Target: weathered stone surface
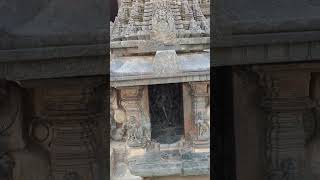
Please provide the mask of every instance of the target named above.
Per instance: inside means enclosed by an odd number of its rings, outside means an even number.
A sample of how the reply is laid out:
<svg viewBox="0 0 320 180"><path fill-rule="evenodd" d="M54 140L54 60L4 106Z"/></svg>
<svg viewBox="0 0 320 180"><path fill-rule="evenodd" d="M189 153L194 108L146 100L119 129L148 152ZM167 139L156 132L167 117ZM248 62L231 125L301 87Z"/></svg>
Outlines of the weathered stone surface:
<svg viewBox="0 0 320 180"><path fill-rule="evenodd" d="M153 72L158 76L164 75L177 73L181 71L181 67L179 65L177 55L175 51L173 50L168 50L166 51L157 51L153 62Z"/></svg>
<svg viewBox="0 0 320 180"><path fill-rule="evenodd" d="M152 77L159 77L159 74L165 78L178 76L183 73L187 75L197 72L204 72L210 70L210 54L206 52L197 53L181 54L175 55L174 51L159 51L159 54L154 57L148 56L140 56L124 57L114 58L111 62L110 67L111 77L111 81L116 81L121 80L132 79L135 75L137 79L142 79L144 76L149 75ZM172 53L172 56L167 55L167 53ZM166 73L161 74L162 70Z"/></svg>

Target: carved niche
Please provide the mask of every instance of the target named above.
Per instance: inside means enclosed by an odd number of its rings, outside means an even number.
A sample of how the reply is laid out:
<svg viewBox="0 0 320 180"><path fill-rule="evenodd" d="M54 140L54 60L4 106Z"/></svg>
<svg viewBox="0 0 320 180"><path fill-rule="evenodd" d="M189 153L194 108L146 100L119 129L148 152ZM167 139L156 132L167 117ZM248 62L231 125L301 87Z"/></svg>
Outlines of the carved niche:
<svg viewBox="0 0 320 180"><path fill-rule="evenodd" d="M150 120L147 114L144 110L142 106L142 98L145 88L144 86L133 86L131 87L123 87L119 88L120 91L121 105L125 110L126 117L125 128L126 126L127 145L131 147L143 147L145 146L147 142L151 140L151 129Z"/></svg>
<svg viewBox="0 0 320 180"><path fill-rule="evenodd" d="M190 82L191 91L192 99L193 119L194 125L195 126L197 130L196 131L197 133L193 139L194 139L194 143L198 144L199 143L201 142L206 144L209 143L210 139L210 113L208 112L210 108L209 99L209 82L205 81L206 82Z"/></svg>

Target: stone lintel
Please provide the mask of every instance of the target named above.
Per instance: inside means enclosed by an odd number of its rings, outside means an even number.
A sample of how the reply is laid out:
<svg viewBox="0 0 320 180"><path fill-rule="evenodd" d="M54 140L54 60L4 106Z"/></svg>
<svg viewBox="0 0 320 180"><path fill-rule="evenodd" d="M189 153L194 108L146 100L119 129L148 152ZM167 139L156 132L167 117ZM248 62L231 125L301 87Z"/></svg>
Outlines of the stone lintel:
<svg viewBox="0 0 320 180"><path fill-rule="evenodd" d="M210 81L210 72L208 71L206 72L190 73L188 74L170 77L164 77L144 76L133 76L117 78L113 77L110 78L111 82L110 83L111 87L133 86L147 85L158 84L179 83L187 82L200 81Z"/></svg>

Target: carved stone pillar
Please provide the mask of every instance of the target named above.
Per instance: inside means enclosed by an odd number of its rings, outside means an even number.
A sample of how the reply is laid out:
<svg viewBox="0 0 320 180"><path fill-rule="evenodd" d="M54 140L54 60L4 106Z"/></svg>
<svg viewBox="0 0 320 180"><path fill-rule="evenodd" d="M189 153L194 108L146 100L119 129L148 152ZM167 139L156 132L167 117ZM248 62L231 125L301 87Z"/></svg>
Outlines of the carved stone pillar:
<svg viewBox="0 0 320 180"><path fill-rule="evenodd" d="M123 87L119 88L120 90L121 105L125 109L126 119L125 126L126 124L127 132L127 145L131 147L143 147L147 141L151 140L151 127L150 120L148 114L143 106L142 98L146 88L143 86L135 86L131 87Z"/></svg>
<svg viewBox="0 0 320 180"><path fill-rule="evenodd" d="M259 71L260 76L264 83L265 96L263 100L263 106L266 113L267 126L266 135L266 154L268 180L297 180L305 178L305 163L304 150L305 146L304 115L311 109L313 104L309 96L310 73L299 70L293 71L295 70L287 71L283 70L279 71L277 69L269 68L264 69L262 67Z"/></svg>
<svg viewBox="0 0 320 180"><path fill-rule="evenodd" d="M193 139L194 143L194 145L199 146L208 146L210 142L210 116L208 112L208 109L210 109L209 98L209 83L210 82L207 81L203 82L192 82L190 83L191 91L192 98L193 124L196 129Z"/></svg>

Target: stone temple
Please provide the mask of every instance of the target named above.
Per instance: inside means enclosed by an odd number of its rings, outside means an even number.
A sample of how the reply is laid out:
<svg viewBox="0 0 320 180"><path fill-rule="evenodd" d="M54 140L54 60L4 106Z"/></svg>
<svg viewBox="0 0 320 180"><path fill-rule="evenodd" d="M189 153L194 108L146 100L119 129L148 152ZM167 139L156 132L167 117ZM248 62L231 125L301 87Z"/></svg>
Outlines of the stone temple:
<svg viewBox="0 0 320 180"><path fill-rule="evenodd" d="M111 140L110 149L111 180L175 179L210 179L210 152L209 148L210 142L210 49L210 2L205 0L122 0L118 2L118 14L110 24L110 36L111 40L110 49L110 82L111 86L110 107Z"/></svg>

